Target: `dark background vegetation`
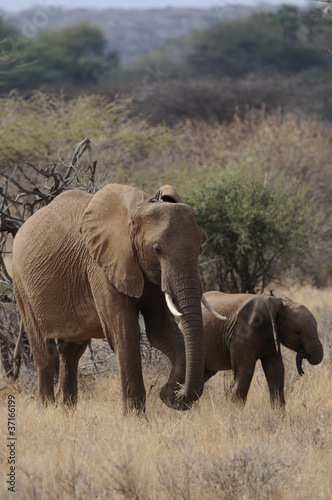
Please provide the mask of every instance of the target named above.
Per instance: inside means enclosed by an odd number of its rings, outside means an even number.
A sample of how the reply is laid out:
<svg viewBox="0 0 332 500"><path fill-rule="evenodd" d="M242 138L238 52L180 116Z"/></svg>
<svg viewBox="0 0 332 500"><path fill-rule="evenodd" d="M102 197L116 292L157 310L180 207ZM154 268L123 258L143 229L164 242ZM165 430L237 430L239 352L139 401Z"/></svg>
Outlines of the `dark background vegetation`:
<svg viewBox="0 0 332 500"><path fill-rule="evenodd" d="M230 292L259 292L275 281L285 284L307 280L319 287L330 286L332 275L332 143L331 139L332 105L332 20L323 13L317 1L317 8L303 10L287 5L259 10L231 6L207 10L175 9L140 11L60 11L41 15L38 7L19 16L0 15L0 93L1 250L2 264L0 290L4 318L1 329L7 329L0 338L14 345L16 326L10 330L14 313L10 277L10 256L14 232L28 215L31 204L38 208L38 193L50 190L49 181L60 182L72 160L74 147L88 135L91 140L97 165L95 182L97 186L107 182L128 182L154 193L163 182L173 183L186 202L194 206L203 237L201 264L202 279L206 290L215 288ZM84 170L90 163L82 158L79 178L75 177L75 186L86 189L87 183L79 183L90 174Z"/></svg>
<svg viewBox="0 0 332 500"><path fill-rule="evenodd" d="M77 91L101 92L111 97L120 92L134 98L139 111L155 122L163 121L173 124L180 119L191 117L207 120L231 120L236 106L243 110L248 105L258 107L264 104L269 111L279 106L298 108L309 113L318 113L324 118L332 120L331 83L332 60L330 55L331 45L331 20L318 8L304 10L288 5L263 11L234 6L230 3L228 7L203 10L193 9L168 9L140 11L118 11L110 9L103 12L78 10L56 12L51 15L39 10L25 12L19 16L3 16L0 20L0 36L3 57L0 67L1 89L6 92L15 88L25 93L41 87L50 92L65 88L67 95L77 95Z"/></svg>

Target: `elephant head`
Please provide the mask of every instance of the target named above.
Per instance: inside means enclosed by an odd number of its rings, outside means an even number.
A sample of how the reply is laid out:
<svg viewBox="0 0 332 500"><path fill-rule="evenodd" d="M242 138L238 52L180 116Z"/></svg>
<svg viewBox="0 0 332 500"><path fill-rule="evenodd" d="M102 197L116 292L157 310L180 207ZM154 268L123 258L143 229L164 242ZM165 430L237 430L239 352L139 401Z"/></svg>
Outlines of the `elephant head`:
<svg viewBox="0 0 332 500"><path fill-rule="evenodd" d="M200 303L202 295L202 290L198 268L198 258L202 238L195 222L194 209L183 203L171 186L165 186L159 190L155 197L151 199L145 193L130 186L122 186L110 184L95 194L91 200L82 217L81 231L84 242L91 256L103 269L112 285L121 293L139 299L142 295L146 282L151 282L161 287L162 291L170 298L169 302L175 304L176 309L182 316L182 321L186 355L186 368L185 383L182 396L189 402L197 400L201 393L204 365L204 345L202 319Z"/></svg>
<svg viewBox="0 0 332 500"><path fill-rule="evenodd" d="M297 352L296 361L298 371L301 376L304 373L302 369L302 360L307 359L311 365L318 365L323 360L323 347L318 337L316 320L311 312L304 306L293 301L276 290L269 291L272 296L280 299L282 304L278 312L278 329L280 342L286 347Z"/></svg>

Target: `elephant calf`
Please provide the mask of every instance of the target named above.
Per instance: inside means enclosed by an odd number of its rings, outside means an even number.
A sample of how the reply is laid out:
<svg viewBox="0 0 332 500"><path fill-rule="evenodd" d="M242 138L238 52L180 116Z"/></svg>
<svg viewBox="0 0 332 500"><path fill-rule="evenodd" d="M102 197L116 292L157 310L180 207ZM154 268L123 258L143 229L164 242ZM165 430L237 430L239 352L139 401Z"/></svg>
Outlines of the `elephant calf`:
<svg viewBox="0 0 332 500"><path fill-rule="evenodd" d="M260 359L267 381L270 395L271 405L285 406L284 387L284 367L280 350L280 343L286 347L297 352L296 361L298 372L302 376L302 358L306 359L313 365L319 364L323 357L323 347L318 337L316 320L309 310L304 306L294 302L278 292L271 290L271 296L243 294L228 294L215 291L206 293L206 298L216 311L222 311L227 317L227 321L220 321L203 309L203 320L205 340L205 370L203 384L220 370L234 370L234 383L232 393L232 399L245 403L257 360Z"/></svg>

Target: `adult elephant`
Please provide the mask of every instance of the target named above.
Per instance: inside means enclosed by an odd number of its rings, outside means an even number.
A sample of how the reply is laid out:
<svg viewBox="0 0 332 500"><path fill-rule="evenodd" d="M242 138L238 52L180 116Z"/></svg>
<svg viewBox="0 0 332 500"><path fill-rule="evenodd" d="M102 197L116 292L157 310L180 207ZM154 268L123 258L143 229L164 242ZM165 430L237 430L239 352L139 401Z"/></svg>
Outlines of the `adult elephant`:
<svg viewBox="0 0 332 500"><path fill-rule="evenodd" d="M172 363L171 375L159 394L164 403L173 409L186 410L201 395L204 365L204 343L200 302L203 295L198 268L198 261L201 239L192 208L182 203L180 197L171 186L163 186L154 198L140 190L128 185L109 184L94 195L81 191L72 191L62 194L27 220L16 234L13 251L13 279L16 299L29 340L38 374L38 390L42 401L54 401L54 374L57 349L60 357L59 392L61 402L72 404L76 402L78 363L91 338L106 338L117 357L121 380L124 411L145 411L145 390L143 382L140 349L139 311L143 315L149 342L168 356ZM174 318L169 312L166 301L175 314L182 314L183 336L178 328Z"/></svg>
<svg viewBox="0 0 332 500"><path fill-rule="evenodd" d="M260 359L268 385L270 395L271 405L285 406L284 387L284 366L280 350L280 343L286 347L297 352L296 361L298 372L302 376L302 359L306 359L313 365L319 364L323 358L323 348L317 333L317 324L313 315L306 307L291 300L279 292L271 290L271 296L246 294L228 294L215 291L204 294L209 302L216 311L223 311L227 317L226 322L221 322L203 311L203 320L205 340L205 364L204 383L220 370L234 370L234 381L232 389L232 399L245 403L254 372L257 360Z"/></svg>

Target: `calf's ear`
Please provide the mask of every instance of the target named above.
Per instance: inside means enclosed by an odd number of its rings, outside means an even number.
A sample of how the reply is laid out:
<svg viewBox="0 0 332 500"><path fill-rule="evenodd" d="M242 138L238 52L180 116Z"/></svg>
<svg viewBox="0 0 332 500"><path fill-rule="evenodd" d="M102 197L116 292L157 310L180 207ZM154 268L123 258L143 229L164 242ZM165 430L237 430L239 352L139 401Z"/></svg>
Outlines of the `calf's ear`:
<svg viewBox="0 0 332 500"><path fill-rule="evenodd" d="M268 297L263 295L249 298L238 311L238 321L242 321L244 325L248 325L254 329L272 327L273 336L277 352L279 349L279 336L276 323L276 316L282 305L282 299L274 297Z"/></svg>
<svg viewBox="0 0 332 500"><path fill-rule="evenodd" d="M155 201L161 201L173 203L182 203L182 199L181 198L174 188L170 185L164 185L159 188L154 198Z"/></svg>

